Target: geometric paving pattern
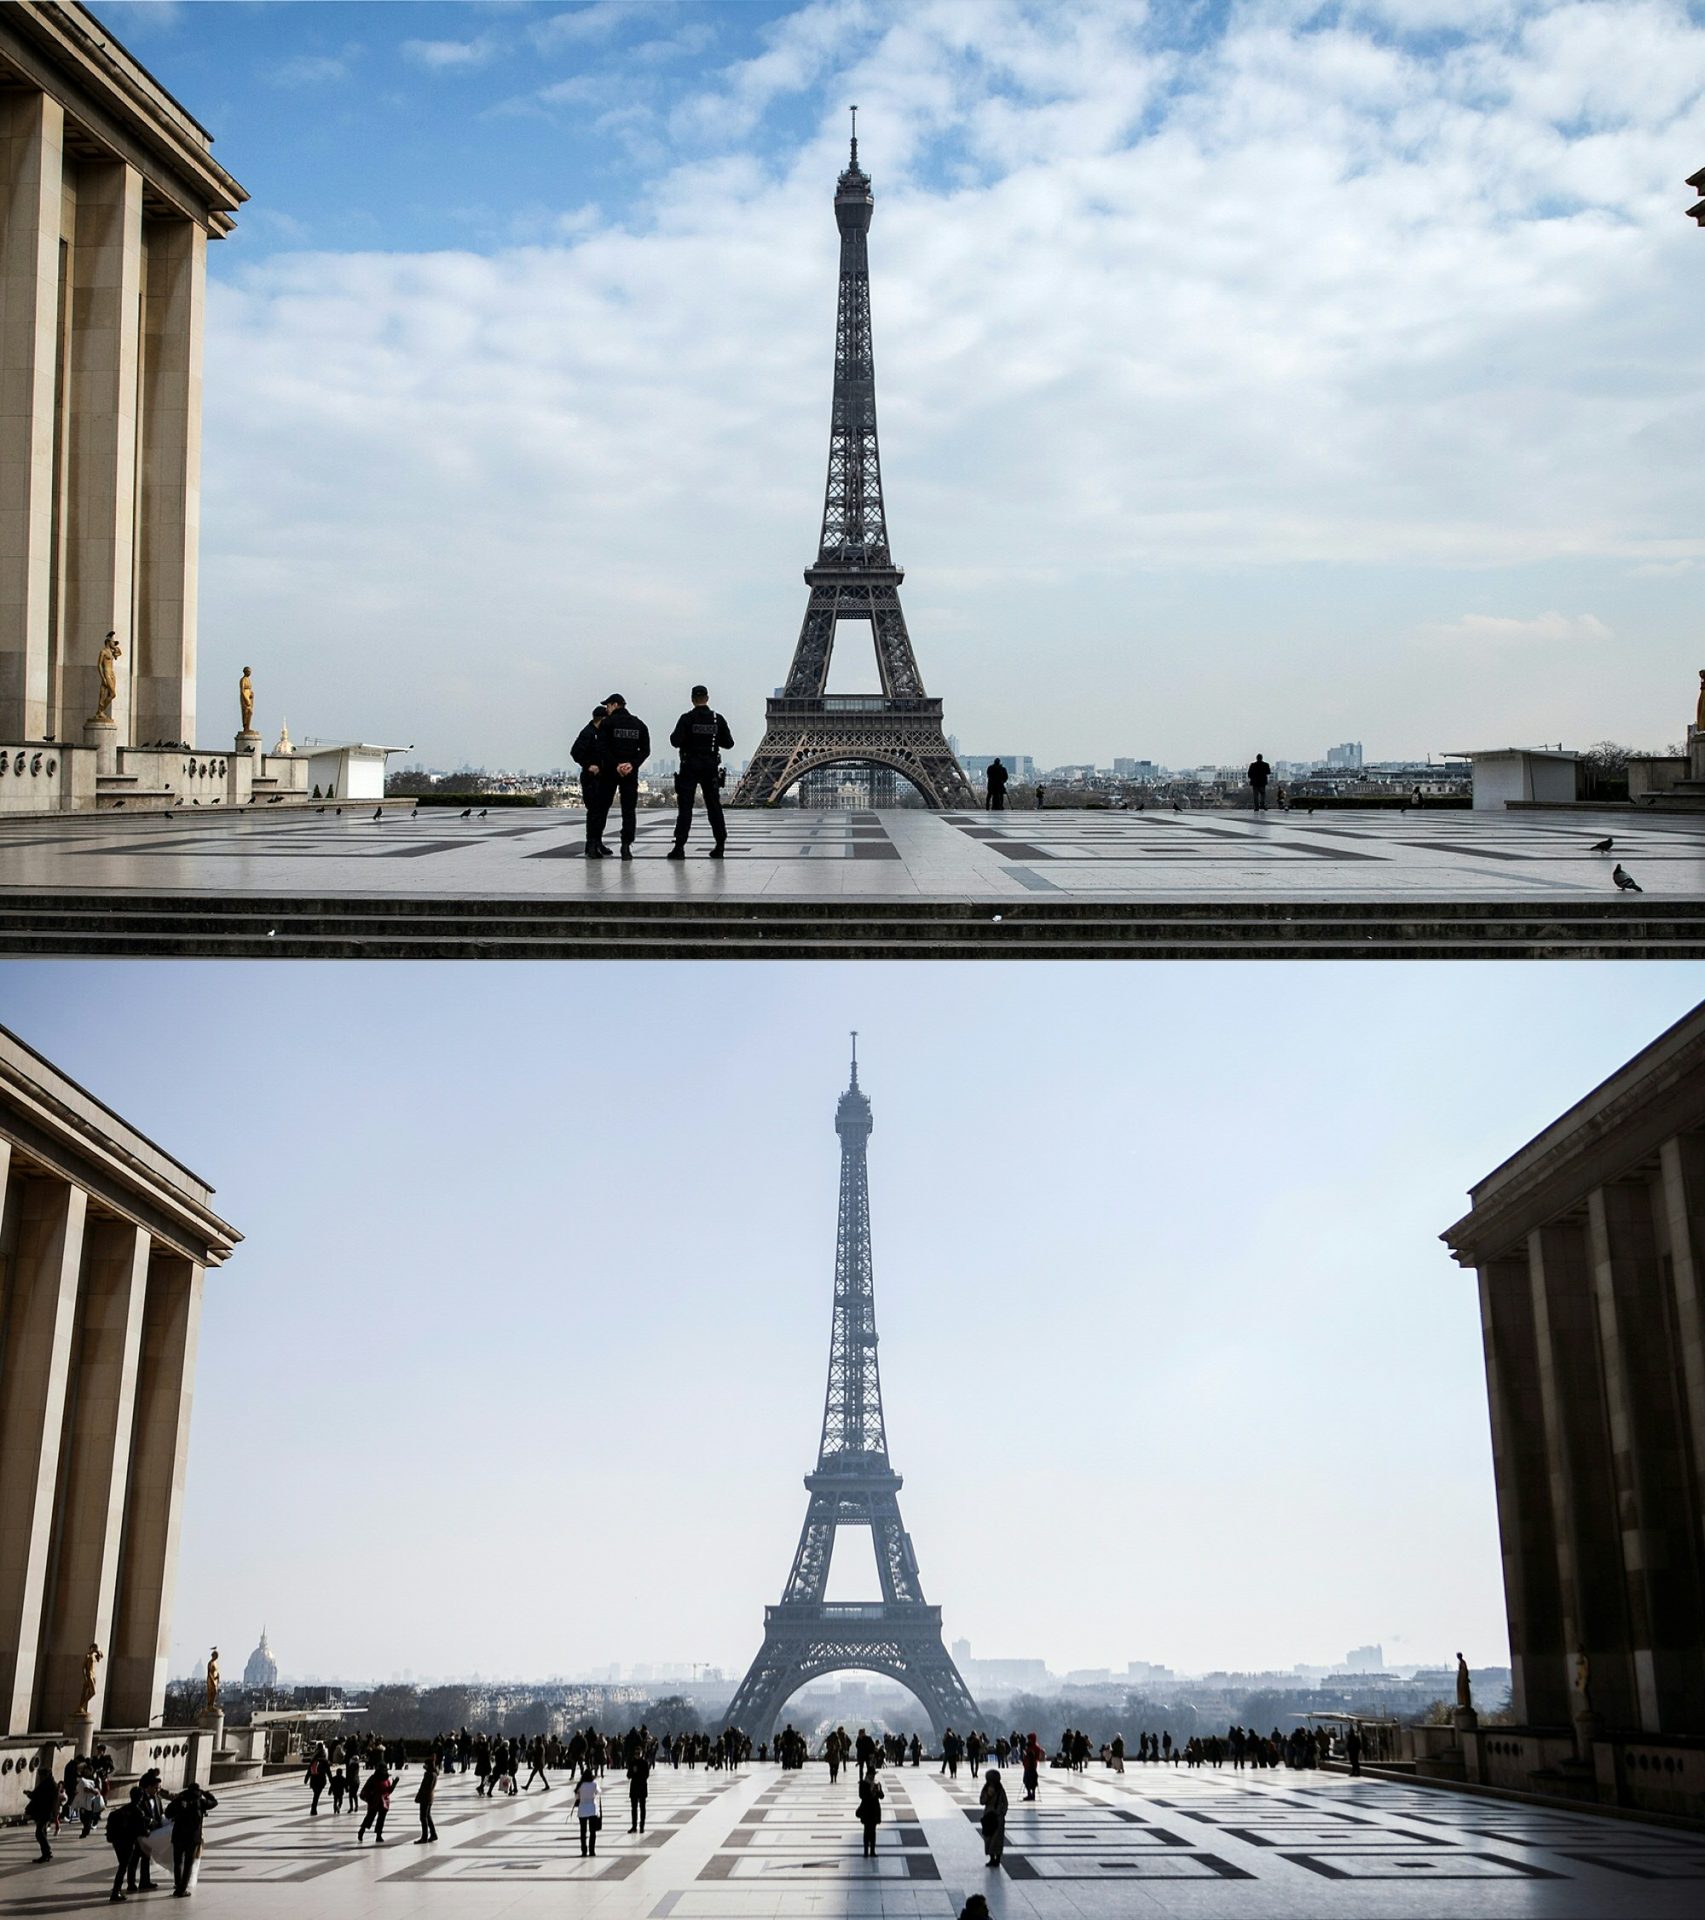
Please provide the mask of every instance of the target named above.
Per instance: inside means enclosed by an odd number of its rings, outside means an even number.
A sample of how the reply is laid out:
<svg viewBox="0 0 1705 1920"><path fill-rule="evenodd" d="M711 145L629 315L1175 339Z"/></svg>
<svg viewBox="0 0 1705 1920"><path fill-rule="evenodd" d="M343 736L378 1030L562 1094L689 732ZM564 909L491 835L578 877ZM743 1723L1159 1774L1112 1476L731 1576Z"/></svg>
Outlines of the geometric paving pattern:
<svg viewBox="0 0 1705 1920"><path fill-rule="evenodd" d="M851 1776L831 1787L820 1763L792 1773L755 1765L733 1774L663 1768L652 1776L646 1834L629 1835L624 1778L607 1774L605 1821L595 1858L581 1859L567 1784L495 1801L476 1798L469 1776L445 1776L435 1806L439 1844L414 1846L413 1767L400 1781L385 1847L355 1843L355 1816L310 1815L299 1775L224 1790L209 1823L199 1891L201 1920L498 1920L748 1920L954 1920L969 1890L985 1891L996 1915L1073 1920L1365 1915L1421 1920L1506 1916L1695 1916L1705 1903L1705 1837L1630 1821L1332 1774L1129 1765L1126 1774L1044 1772L1037 1803L1025 1804L1017 1770L1005 1774L1011 1804L1002 1872L984 1867L974 1775L952 1781L929 1768L888 1770L876 1859L863 1858ZM66 1827L51 1865L36 1867L27 1829L0 1829L0 1920L104 1906L113 1860L98 1831L86 1842Z"/></svg>
<svg viewBox="0 0 1705 1920"><path fill-rule="evenodd" d="M687 897L1007 898L1050 893L1083 899L1404 898L1522 901L1615 899L1609 870L1619 859L1652 898L1705 900L1705 815L1444 813L1012 812L998 814L730 812L726 860L704 861L705 829L700 819L685 863L663 860L672 840L672 811L642 812L635 860L585 863L581 813L504 811L465 821L447 810L390 808L381 820L354 804L345 813L196 817L115 814L0 824L0 887L93 892L109 888L220 894L349 892L400 896L522 898ZM1611 856L1591 854L1590 843L1608 833L1616 840Z"/></svg>

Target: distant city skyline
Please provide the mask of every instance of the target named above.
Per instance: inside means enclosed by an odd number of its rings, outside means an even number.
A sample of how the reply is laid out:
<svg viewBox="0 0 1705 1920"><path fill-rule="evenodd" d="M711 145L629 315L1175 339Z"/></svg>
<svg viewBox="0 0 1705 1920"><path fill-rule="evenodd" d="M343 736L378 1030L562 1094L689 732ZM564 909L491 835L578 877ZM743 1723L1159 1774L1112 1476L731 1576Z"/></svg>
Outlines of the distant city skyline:
<svg viewBox="0 0 1705 1920"><path fill-rule="evenodd" d="M746 756L792 650L820 506L836 285L831 195L854 99L875 191L873 315L891 529L925 677L962 741L1024 738L1039 761L1244 759L1278 739L1361 740L1377 760L1550 739L1659 749L1680 736L1698 669L1699 385L1694 337L1705 259L1683 181L1705 158L1705 23L1678 4L1357 0L1336 9L979 5L973 39L954 4L450 5L132 5L95 10L216 135L218 157L251 192L234 237L210 248L200 638L202 732L214 743L235 726L238 667L253 664L259 727L416 744L426 758L557 765L590 700L619 684L639 711L665 724L704 679ZM837 648L834 691L868 690L874 669L855 632Z"/></svg>
<svg viewBox="0 0 1705 1920"><path fill-rule="evenodd" d="M854 1025L877 1128L870 1146L877 1313L891 1445L924 1578L950 1640L1071 1670L1135 1657L1190 1672L1328 1664L1376 1638L1393 1666L1464 1650L1476 1666L1507 1664L1476 1289L1439 1244L1468 1187L1701 998L1705 967L953 966L461 967L10 962L0 977L0 1021L210 1180L244 1243L206 1287L171 1662L182 1673L216 1641L235 1662L265 1624L288 1671L545 1674L667 1660L742 1671L782 1583L820 1430L832 1283L837 1154L832 1118ZM875 1568L835 1562L830 1598L864 1598Z"/></svg>

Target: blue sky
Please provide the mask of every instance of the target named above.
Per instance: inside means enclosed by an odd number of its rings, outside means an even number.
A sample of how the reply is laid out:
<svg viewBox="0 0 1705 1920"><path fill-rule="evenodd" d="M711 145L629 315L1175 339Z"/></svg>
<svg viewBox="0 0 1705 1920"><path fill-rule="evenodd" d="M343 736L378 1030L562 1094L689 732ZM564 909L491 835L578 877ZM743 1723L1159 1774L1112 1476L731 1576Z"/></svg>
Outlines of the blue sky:
<svg viewBox="0 0 1705 1920"><path fill-rule="evenodd" d="M212 250L203 530L202 732L223 736L239 666L254 663L263 729L417 742L428 761L554 766L588 697L620 681L640 711L667 718L703 677L748 752L793 647L821 507L836 261L830 199L854 99L878 199L871 254L885 480L916 649L964 750L1188 763L1315 755L1349 737L1380 758L1539 739L1663 746L1679 738L1697 680L1705 422L1696 339L1705 250L1682 179L1705 162L1705 11L1677 0L1288 0L1200 9L1118 0L812 0L786 5L235 5L110 6L110 24L215 132L219 157L253 192L236 238ZM873 668L855 629L833 684L868 686Z"/></svg>
<svg viewBox="0 0 1705 1920"><path fill-rule="evenodd" d="M1474 1182L1700 998L1700 966L515 966L7 965L0 969L0 1020L208 1178L245 1244L207 1284L172 1663L185 1671L210 1641L247 1651L263 1622L291 1673L538 1673L617 1660L743 1663L787 1571L820 1428L830 1309L837 1161L833 1114L853 1025L876 1118L870 1170L888 1432L928 1595L982 1656L1044 1656L1060 1667L1154 1659L1188 1667L1329 1661L1372 1639L1395 1660L1506 1657L1475 1285L1438 1244Z"/></svg>

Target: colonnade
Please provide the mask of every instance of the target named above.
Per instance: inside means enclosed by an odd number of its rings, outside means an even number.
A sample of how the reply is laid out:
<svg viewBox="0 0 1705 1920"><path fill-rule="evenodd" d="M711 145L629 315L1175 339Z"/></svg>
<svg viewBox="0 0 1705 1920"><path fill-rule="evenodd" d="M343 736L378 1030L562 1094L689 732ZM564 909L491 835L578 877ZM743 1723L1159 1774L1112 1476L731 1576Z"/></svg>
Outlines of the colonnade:
<svg viewBox="0 0 1705 1920"><path fill-rule="evenodd" d="M93 1642L104 1651L88 1710L98 1726L146 1727L162 1708L198 1327L206 1265L224 1259L237 1236L210 1212L207 1187L0 1030L0 1477L0 1734L62 1730L80 1705L86 1652Z"/></svg>
<svg viewBox="0 0 1705 1920"><path fill-rule="evenodd" d="M96 36L82 7L21 4L0 9L0 743L78 742L101 697L99 653L109 631L121 647L112 717L119 747L194 740L202 367L207 238L227 230L243 191L210 160L210 139L140 67Z"/></svg>
<svg viewBox="0 0 1705 1920"><path fill-rule="evenodd" d="M1691 1733L1705 1725L1705 1511L1705 1308L1705 1010L1682 1023L1475 1190L1476 1210L1445 1234L1459 1261L1477 1266L1513 1672L1513 1709L1521 1724L1606 1732Z"/></svg>

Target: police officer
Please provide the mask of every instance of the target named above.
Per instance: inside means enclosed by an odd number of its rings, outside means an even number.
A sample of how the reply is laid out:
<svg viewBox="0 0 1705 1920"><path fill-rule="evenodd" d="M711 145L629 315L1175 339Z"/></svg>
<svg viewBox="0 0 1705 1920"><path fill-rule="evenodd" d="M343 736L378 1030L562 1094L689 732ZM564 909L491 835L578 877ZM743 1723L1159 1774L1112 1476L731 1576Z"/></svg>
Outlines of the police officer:
<svg viewBox="0 0 1705 1920"><path fill-rule="evenodd" d="M621 859L632 860L632 846L636 833L636 816L639 768L650 754L650 736L645 724L628 710L624 696L614 693L606 698L607 715L602 729L606 750L613 765L606 772L613 772L615 792L620 795L621 811ZM605 802L606 813L610 802L607 795Z"/></svg>
<svg viewBox="0 0 1705 1920"><path fill-rule="evenodd" d="M571 749L571 757L580 768L582 796L586 811L586 859L605 857L609 852L602 837L614 786L607 760L603 729L607 708L601 703L593 708L590 721L582 728Z"/></svg>
<svg viewBox="0 0 1705 1920"><path fill-rule="evenodd" d="M702 791L714 842L708 856L712 858L723 858L727 830L719 792L721 775L719 751L735 745L724 717L710 708L707 688L699 684L691 689L692 707L679 718L669 740L680 751L680 770L676 776L677 816L671 859L684 859L686 842L689 836L696 792Z"/></svg>
<svg viewBox="0 0 1705 1920"><path fill-rule="evenodd" d="M990 764L986 772L986 797L985 810L993 811L1005 809L1005 797L1009 774L1003 762L997 757Z"/></svg>

